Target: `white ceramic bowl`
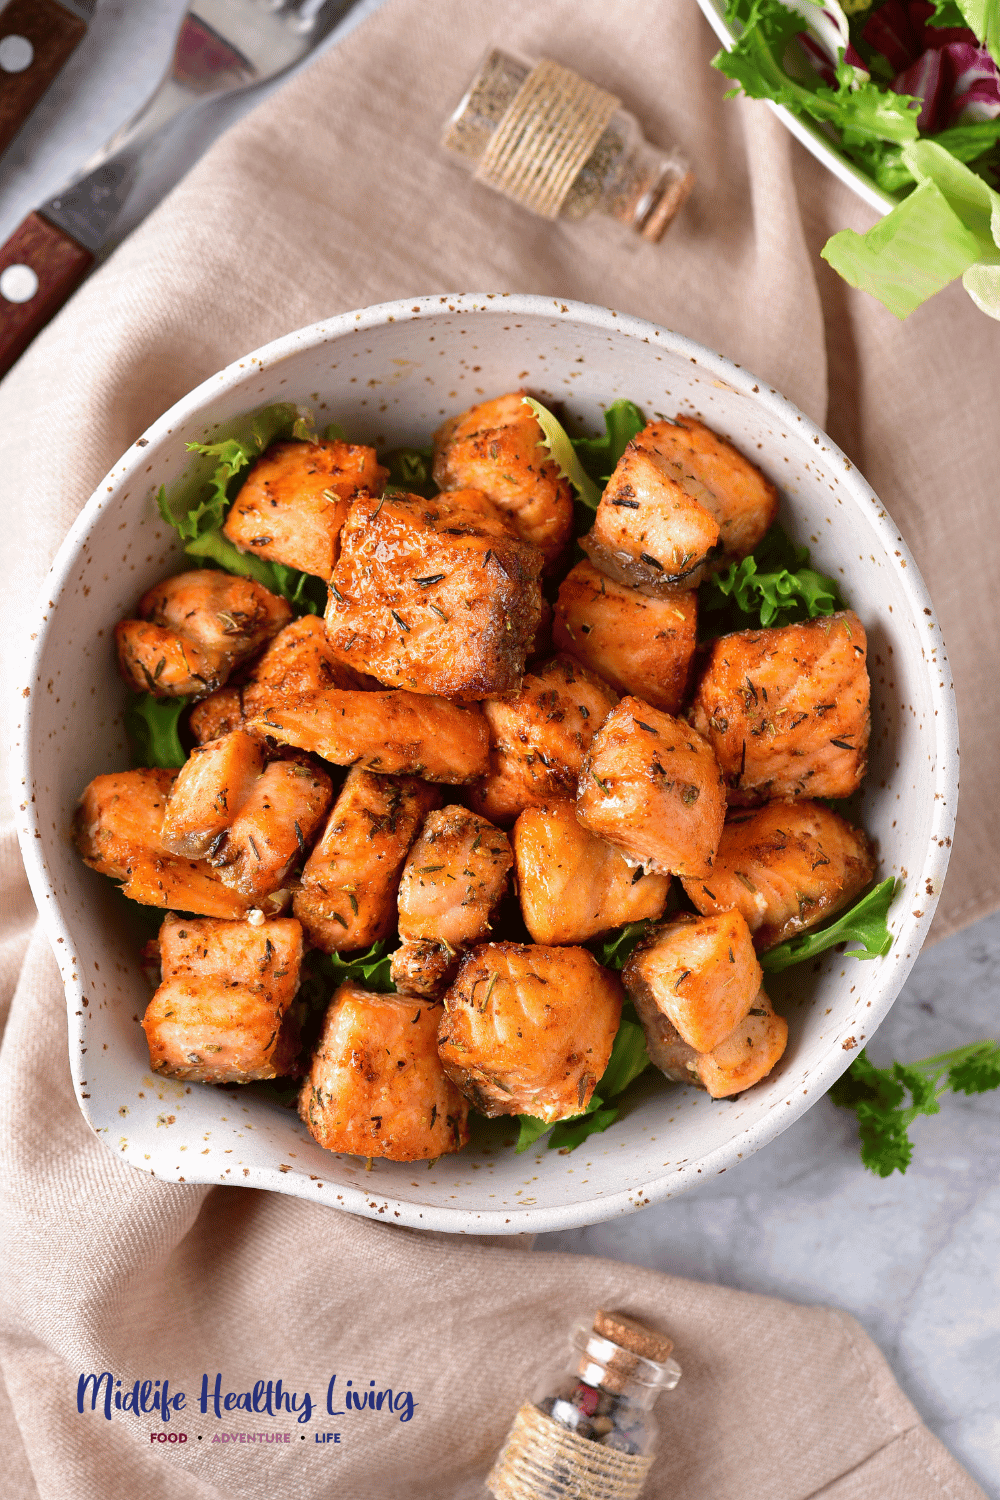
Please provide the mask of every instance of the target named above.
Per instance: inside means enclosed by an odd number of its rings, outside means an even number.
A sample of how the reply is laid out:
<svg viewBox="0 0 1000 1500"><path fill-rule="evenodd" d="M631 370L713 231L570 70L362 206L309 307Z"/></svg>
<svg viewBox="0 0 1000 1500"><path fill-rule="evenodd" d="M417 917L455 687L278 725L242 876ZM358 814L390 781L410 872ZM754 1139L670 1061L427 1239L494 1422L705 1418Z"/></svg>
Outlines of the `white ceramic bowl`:
<svg viewBox="0 0 1000 1500"><path fill-rule="evenodd" d="M767 105L807 150L841 181L851 188L870 206L884 216L902 200L900 195L890 194L881 189L873 179L838 148L835 130L827 135L820 123L798 115L787 108L767 99ZM725 0L697 0L700 8L725 48L730 49L737 35L725 22Z"/></svg>
<svg viewBox="0 0 1000 1500"><path fill-rule="evenodd" d="M790 403L723 358L662 328L597 307L536 297L467 295L424 298L343 314L279 340L204 382L150 427L100 484L58 554L44 593L22 706L21 844L35 896L61 968L68 999L72 1075L81 1110L109 1149L161 1178L268 1188L417 1227L473 1233L549 1230L594 1222L670 1196L735 1165L789 1126L834 1081L886 1014L926 935L947 865L957 789L956 717L941 634L914 561L881 504L846 457ZM485 1144L429 1166L377 1162L370 1173L358 1158L330 1154L314 1143L294 1113L255 1097L152 1077L139 1021L149 996L121 898L77 857L68 834L75 802L91 777L129 764L121 722L124 692L113 661L112 626L154 582L184 565L180 547L156 514L154 492L184 472L187 441L203 440L229 418L274 399L302 401L362 443L423 444L443 415L521 384L564 405L570 417L592 431L601 427L601 408L620 395L634 399L649 416L694 412L756 460L782 490L782 520L794 537L811 544L816 565L838 577L869 631L873 718L871 768L861 800L864 824L879 843L882 875L897 874L906 886L890 912L896 942L887 958L861 963L834 952L773 986L791 1024L788 1053L769 1080L730 1103L687 1088L654 1083L621 1121L565 1157L540 1145L520 1157L498 1144L513 1133L507 1125L487 1129Z"/></svg>

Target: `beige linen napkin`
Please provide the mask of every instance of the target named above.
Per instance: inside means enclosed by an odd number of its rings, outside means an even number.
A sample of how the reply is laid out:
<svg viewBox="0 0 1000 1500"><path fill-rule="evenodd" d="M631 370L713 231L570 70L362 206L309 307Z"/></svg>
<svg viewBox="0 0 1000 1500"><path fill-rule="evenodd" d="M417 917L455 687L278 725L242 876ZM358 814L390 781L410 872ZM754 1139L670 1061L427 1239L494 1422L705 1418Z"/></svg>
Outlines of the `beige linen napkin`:
<svg viewBox="0 0 1000 1500"><path fill-rule="evenodd" d="M958 291L946 293L903 326L838 282L816 258L825 234L872 217L802 152L764 106L722 102L725 82L707 67L714 43L690 0L611 7L598 0L553 0L532 10L500 0L395 0L222 140L39 339L0 390L0 472L7 540L0 640L7 650L62 536L102 474L153 418L219 366L278 335L330 313L404 295L463 289L531 291L609 304L679 329L746 365L825 424L872 480L914 546L941 611L962 701L971 793L946 901L945 927L955 927L998 904L988 705L1000 631L990 592L1000 545L986 523L993 444L987 412L1000 335ZM17 988L0 1058L2 1217L4 1494L48 1500L231 1496L446 1497L472 1493L547 1349L556 1351L570 1320L604 1302L647 1315L674 1334L685 1380L661 1405L666 1437L648 1492L652 1500L971 1497L981 1493L920 1424L875 1348L849 1318L604 1263L409 1233L276 1195L164 1184L124 1167L90 1134L71 1097L62 993L45 941L37 932L22 963L31 910L7 839L0 981ZM485 45L496 39L530 54L548 53L623 96L657 142L682 144L700 176L696 193L661 247L627 243L611 224L547 225L485 192L436 154L437 133ZM233 1392L270 1377L323 1403L329 1378L411 1390L418 1406L407 1424L361 1413L308 1424L233 1413L232 1432L291 1430L292 1444L211 1443L227 1425L191 1412L204 1373ZM78 1376L108 1369L124 1381L165 1379L188 1394L187 1445L151 1444L150 1422L75 1410ZM341 1429L340 1445L316 1444L317 1428Z"/></svg>

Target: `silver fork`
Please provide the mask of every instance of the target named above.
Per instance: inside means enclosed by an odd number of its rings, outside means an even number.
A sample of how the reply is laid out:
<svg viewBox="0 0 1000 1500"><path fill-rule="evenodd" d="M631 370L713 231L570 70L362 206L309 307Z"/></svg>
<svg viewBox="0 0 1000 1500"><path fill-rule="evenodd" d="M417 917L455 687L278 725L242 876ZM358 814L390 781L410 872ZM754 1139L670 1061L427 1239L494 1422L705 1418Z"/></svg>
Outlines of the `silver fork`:
<svg viewBox="0 0 1000 1500"><path fill-rule="evenodd" d="M115 242L115 225L134 186L143 158L155 151L168 124L180 114L219 96L258 85L288 70L319 43L351 7L354 0L197 0L182 21L169 70L147 103L91 157L71 183L27 217L0 250L0 375L4 374L82 280L97 258Z"/></svg>

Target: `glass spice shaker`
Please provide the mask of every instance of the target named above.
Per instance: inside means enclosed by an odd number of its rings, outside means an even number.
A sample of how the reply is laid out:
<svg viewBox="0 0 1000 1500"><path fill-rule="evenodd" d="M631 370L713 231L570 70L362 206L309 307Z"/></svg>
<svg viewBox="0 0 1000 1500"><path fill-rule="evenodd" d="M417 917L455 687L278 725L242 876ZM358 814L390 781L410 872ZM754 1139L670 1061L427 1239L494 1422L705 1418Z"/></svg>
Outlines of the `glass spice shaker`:
<svg viewBox="0 0 1000 1500"><path fill-rule="evenodd" d="M647 240L658 242L689 194L696 180L686 161L677 151L662 151L646 141L635 117L621 108L618 98L548 59L536 63L498 48L489 48L460 103L446 124L441 145L478 180L544 217L581 220L596 212L625 224Z"/></svg>
<svg viewBox="0 0 1000 1500"><path fill-rule="evenodd" d="M674 1389L682 1373L671 1356L672 1340L624 1314L598 1311L591 1325L581 1320L570 1330L572 1357L562 1370L544 1380L531 1402L521 1407L487 1481L487 1490L500 1500L636 1500L652 1465L658 1428L651 1410L660 1391Z"/></svg>

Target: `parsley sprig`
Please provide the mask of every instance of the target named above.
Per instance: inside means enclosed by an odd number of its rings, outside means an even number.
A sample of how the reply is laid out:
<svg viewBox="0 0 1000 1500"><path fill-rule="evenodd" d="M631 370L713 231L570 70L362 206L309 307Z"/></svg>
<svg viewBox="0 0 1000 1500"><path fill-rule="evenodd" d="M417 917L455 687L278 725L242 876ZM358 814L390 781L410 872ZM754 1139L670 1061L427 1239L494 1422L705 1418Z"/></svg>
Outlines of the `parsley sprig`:
<svg viewBox="0 0 1000 1500"><path fill-rule="evenodd" d="M829 1092L831 1100L838 1107L854 1110L858 1119L862 1161L866 1168L884 1178L896 1171L904 1174L911 1161L914 1149L907 1130L918 1116L940 1113L940 1097L949 1090L970 1095L1000 1088L1000 1042L984 1040L909 1064L894 1062L890 1068L876 1069L863 1050Z"/></svg>

